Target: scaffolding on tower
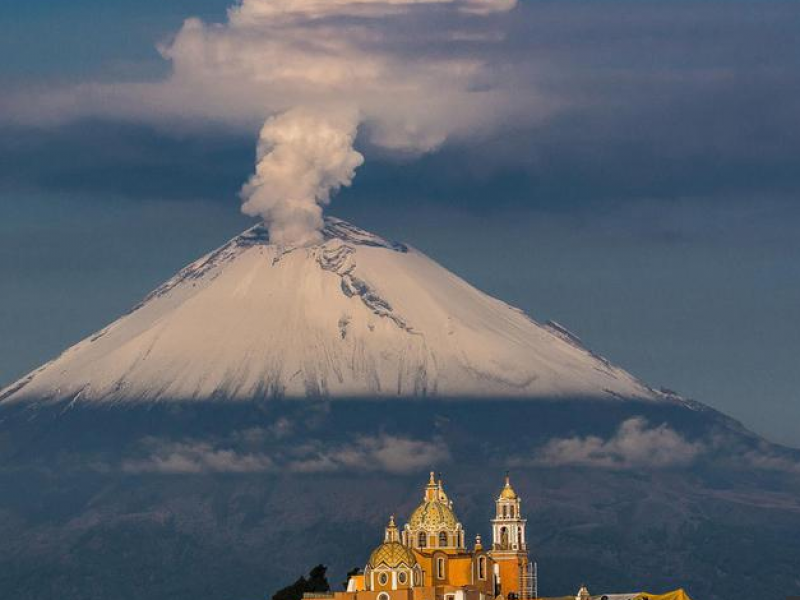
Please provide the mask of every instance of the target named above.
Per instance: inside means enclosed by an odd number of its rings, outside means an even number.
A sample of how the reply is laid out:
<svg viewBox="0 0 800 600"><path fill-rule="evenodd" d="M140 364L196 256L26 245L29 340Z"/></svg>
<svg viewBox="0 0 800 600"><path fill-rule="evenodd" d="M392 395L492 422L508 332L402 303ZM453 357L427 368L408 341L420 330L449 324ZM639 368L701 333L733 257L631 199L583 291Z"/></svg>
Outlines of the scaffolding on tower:
<svg viewBox="0 0 800 600"><path fill-rule="evenodd" d="M521 579L519 588L520 590L520 600L532 600L538 598L538 568L536 562L528 562L521 571L520 576Z"/></svg>

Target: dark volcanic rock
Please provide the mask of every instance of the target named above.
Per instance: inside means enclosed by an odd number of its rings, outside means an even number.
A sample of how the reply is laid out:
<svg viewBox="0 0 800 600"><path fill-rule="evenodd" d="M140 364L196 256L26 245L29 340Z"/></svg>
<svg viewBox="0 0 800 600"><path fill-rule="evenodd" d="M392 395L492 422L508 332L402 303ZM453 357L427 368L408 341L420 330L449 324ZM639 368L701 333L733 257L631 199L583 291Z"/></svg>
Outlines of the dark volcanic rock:
<svg viewBox="0 0 800 600"><path fill-rule="evenodd" d="M685 588L698 600L729 600L744 590L756 600L782 597L800 589L800 479L795 453L767 444L714 411L695 406L627 402L409 401L385 402L352 401L244 403L88 408L5 406L0 409L0 596L21 599L260 599L320 562L330 565L335 583L353 566L364 564L371 549L379 542L386 516L394 511L402 522L416 505L429 467L443 471L446 487L471 540L477 532L488 540L494 499L506 468L510 468L529 523L529 544L540 568L540 592L544 595L572 594L582 581L599 592ZM645 435L620 440L621 425L635 417ZM663 444L664 448L630 447L615 455L609 439L619 444Z"/></svg>

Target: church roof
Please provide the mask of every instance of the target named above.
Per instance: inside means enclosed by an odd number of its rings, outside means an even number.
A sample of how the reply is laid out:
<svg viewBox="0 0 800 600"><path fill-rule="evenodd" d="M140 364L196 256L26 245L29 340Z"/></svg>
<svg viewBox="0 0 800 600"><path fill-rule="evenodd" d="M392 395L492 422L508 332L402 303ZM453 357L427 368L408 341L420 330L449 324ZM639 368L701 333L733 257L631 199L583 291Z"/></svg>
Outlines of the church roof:
<svg viewBox="0 0 800 600"><path fill-rule="evenodd" d="M458 521L448 502L444 501L437 497L430 500L426 500L415 509L408 521L408 526L412 529L429 529L446 528L451 529L456 527Z"/></svg>
<svg viewBox="0 0 800 600"><path fill-rule="evenodd" d="M394 568L405 565L410 567L416 565L416 558L411 550L396 540L391 542L385 542L376 548L370 556L368 564L373 568L383 565L390 568Z"/></svg>
<svg viewBox="0 0 800 600"><path fill-rule="evenodd" d="M452 509L452 503L444 491L444 487L440 478L437 483L434 472L431 472L429 481L426 487L423 502L414 510L406 526L412 530L421 529L454 529L457 525L458 521Z"/></svg>

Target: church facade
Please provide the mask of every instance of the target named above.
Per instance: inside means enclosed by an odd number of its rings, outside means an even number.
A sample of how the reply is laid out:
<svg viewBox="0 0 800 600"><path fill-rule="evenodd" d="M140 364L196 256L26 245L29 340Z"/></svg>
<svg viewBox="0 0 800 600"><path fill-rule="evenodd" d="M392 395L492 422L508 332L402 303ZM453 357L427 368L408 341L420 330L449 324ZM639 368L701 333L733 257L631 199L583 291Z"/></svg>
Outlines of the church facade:
<svg viewBox="0 0 800 600"><path fill-rule="evenodd" d="M346 591L332 594L335 600L530 600L537 597L536 566L529 558L525 531L526 521L522 513L521 500L507 478L495 501L496 511L492 522L492 542L485 548L479 535L468 548L467 536L453 509L453 504L445 492L443 483L431 473L420 504L412 513L407 523L400 528L392 515L385 529L383 542L372 552L363 572L350 577Z"/></svg>

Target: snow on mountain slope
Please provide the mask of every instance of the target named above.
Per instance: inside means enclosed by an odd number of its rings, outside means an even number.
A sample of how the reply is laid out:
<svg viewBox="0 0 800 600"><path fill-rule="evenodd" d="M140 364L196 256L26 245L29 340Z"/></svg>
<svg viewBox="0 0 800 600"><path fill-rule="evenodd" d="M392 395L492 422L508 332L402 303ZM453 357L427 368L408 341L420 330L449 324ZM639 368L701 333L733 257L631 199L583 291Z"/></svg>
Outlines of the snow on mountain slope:
<svg viewBox="0 0 800 600"><path fill-rule="evenodd" d="M239 399L321 396L338 397L401 396L476 397L556 397L561 396L657 398L657 394L620 369L586 350L574 336L556 324L540 325L512 307L477 290L418 251L401 244L391 243L340 220L327 218L324 244L287 250L270 244L264 226L256 226L179 272L125 316L64 352L61 356L0 392L0 401L64 399L82 401Z"/></svg>

